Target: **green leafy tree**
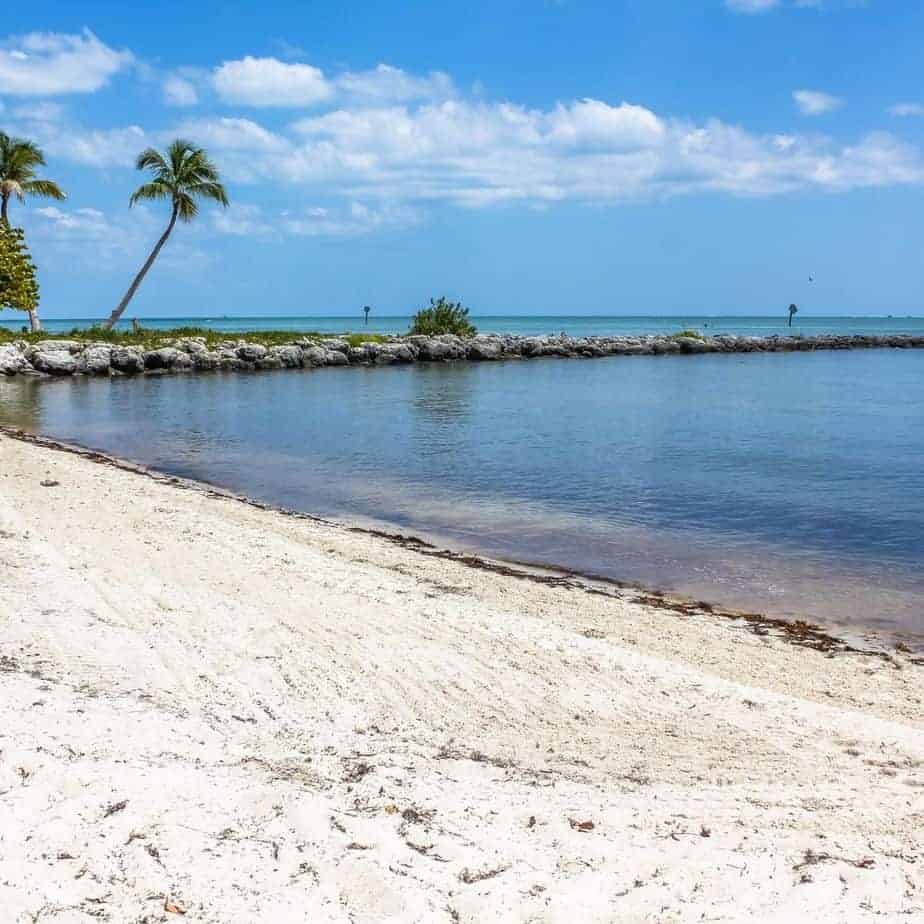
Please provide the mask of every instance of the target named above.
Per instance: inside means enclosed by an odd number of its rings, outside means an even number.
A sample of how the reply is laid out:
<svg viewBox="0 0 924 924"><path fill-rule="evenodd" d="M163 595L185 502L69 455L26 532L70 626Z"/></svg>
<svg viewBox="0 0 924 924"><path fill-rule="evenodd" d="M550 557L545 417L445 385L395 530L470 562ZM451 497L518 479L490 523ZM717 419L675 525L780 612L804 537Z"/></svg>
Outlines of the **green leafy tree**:
<svg viewBox="0 0 924 924"><path fill-rule="evenodd" d="M198 199L210 200L227 208L229 201L216 167L209 159L204 150L183 139L178 139L171 143L164 155L152 148L141 152L136 163L136 169L153 171L153 179L139 187L130 197L130 206L144 200L168 200L171 205L171 215L167 227L117 307L105 323L104 328L111 329L122 315L172 232L177 221L190 222L198 215Z"/></svg>
<svg viewBox="0 0 924 924"><path fill-rule="evenodd" d="M37 313L39 298L39 288L36 279L35 267L32 261L21 228L11 228L5 221L0 221L0 309L13 309L27 312L29 316L30 326L34 332L40 329Z"/></svg>
<svg viewBox="0 0 924 924"><path fill-rule="evenodd" d="M42 151L32 142L24 139L11 137L4 132L0 132L0 219L7 224L10 199L15 198L21 202L25 201L26 196L35 196L62 200L66 198L65 194L55 182L35 176L36 168L46 164Z"/></svg>
<svg viewBox="0 0 924 924"><path fill-rule="evenodd" d="M460 303L449 302L444 296L438 299L431 299L430 306L417 312L414 316L410 333L422 335L454 334L458 336L467 337L473 336L477 332L475 327L468 319L469 310Z"/></svg>

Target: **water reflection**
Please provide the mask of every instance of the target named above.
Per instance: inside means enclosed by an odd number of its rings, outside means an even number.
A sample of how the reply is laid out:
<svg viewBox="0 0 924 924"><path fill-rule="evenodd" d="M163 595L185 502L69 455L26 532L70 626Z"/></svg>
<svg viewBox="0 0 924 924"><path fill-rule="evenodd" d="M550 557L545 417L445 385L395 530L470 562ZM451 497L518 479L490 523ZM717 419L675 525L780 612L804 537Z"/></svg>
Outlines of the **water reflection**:
<svg viewBox="0 0 924 924"><path fill-rule="evenodd" d="M854 353L448 365L108 380L0 381L0 420L113 452L181 475L209 480L271 502L346 519L371 518L494 554L558 564L776 614L924 629L924 495L920 465L924 451L924 352L871 351Z"/></svg>

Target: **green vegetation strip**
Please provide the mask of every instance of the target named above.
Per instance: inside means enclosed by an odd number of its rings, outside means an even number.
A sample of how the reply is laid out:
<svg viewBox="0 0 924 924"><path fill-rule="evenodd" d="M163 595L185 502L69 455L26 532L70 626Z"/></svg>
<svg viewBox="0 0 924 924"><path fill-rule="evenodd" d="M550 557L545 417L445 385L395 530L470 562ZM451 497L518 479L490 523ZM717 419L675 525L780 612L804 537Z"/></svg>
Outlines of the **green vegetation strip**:
<svg viewBox="0 0 924 924"><path fill-rule="evenodd" d="M117 346L135 346L154 349L168 341L186 338L203 338L208 347L212 348L223 342L251 342L269 346L288 344L300 340L320 341L324 339L339 338L345 339L351 346L356 347L366 342L384 343L389 338L376 334L325 334L315 331L295 331L261 330L242 332L223 332L208 328L188 326L165 329L152 329L142 328L137 331L111 330L101 326L94 326L87 328L75 328L66 332L17 332L0 326L0 344L21 341L36 344L46 340L68 340L107 343Z"/></svg>

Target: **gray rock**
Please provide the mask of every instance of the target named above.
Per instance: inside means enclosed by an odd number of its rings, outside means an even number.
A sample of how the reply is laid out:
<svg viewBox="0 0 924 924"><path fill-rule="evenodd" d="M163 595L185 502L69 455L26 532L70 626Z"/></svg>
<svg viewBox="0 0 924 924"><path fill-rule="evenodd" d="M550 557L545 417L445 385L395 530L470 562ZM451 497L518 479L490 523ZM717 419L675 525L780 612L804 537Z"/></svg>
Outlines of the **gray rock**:
<svg viewBox="0 0 924 924"><path fill-rule="evenodd" d="M700 353L704 353L708 351L708 345L701 339L690 337L678 337L673 340L678 346L681 352L689 354Z"/></svg>
<svg viewBox="0 0 924 924"><path fill-rule="evenodd" d="M178 357L182 355L188 360L185 354L181 354L179 350L173 347L163 347L158 349L150 351L144 353L144 366L146 370L167 370L172 368L176 364Z"/></svg>
<svg viewBox="0 0 924 924"><path fill-rule="evenodd" d="M176 348L190 355L207 352L207 348L205 338L184 338L179 340L174 344Z"/></svg>
<svg viewBox="0 0 924 924"><path fill-rule="evenodd" d="M116 347L112 349L110 359L111 367L118 372L125 374L136 374L144 371L145 365L144 353L139 347Z"/></svg>
<svg viewBox="0 0 924 924"><path fill-rule="evenodd" d="M465 348L461 342L454 339L432 338L422 338L417 342L418 352L418 359L426 361L443 361L463 358L465 354Z"/></svg>
<svg viewBox="0 0 924 924"><path fill-rule="evenodd" d="M26 358L18 348L12 344L0 345L0 374L7 375L12 375L26 371L31 366Z"/></svg>
<svg viewBox="0 0 924 924"><path fill-rule="evenodd" d="M499 359L502 354L502 347L499 341L489 338L485 338L479 337L474 339L468 344L467 355L469 359L482 361Z"/></svg>
<svg viewBox="0 0 924 924"><path fill-rule="evenodd" d="M298 346L292 345L283 345L274 347L270 351L270 356L276 357L284 368L301 368L303 364L303 352Z"/></svg>
<svg viewBox="0 0 924 924"><path fill-rule="evenodd" d="M221 361L221 353L205 350L193 353L191 357L194 368L199 371L210 371L218 368Z"/></svg>
<svg viewBox="0 0 924 924"><path fill-rule="evenodd" d="M268 351L266 355L259 359L254 364L256 368L263 370L271 370L284 368L281 359L277 356L272 354Z"/></svg>
<svg viewBox="0 0 924 924"><path fill-rule="evenodd" d="M76 353L83 349L85 344L72 340L61 340L49 339L39 341L34 348L36 352L65 352Z"/></svg>
<svg viewBox="0 0 924 924"><path fill-rule="evenodd" d="M329 352L318 346L311 346L302 351L303 363L305 367L318 367L327 365ZM344 355L339 353L337 355Z"/></svg>
<svg viewBox="0 0 924 924"><path fill-rule="evenodd" d="M73 375L77 369L77 361L71 353L65 350L55 350L51 351L38 351L33 354L32 363L35 369L46 374L58 376Z"/></svg>
<svg viewBox="0 0 924 924"><path fill-rule="evenodd" d="M546 342L544 338L536 337L528 337L522 339L519 344L521 356L534 357L542 355L545 351L546 346Z"/></svg>
<svg viewBox="0 0 924 924"><path fill-rule="evenodd" d="M77 372L89 375L109 375L112 349L105 346L90 346L77 356Z"/></svg>
<svg viewBox="0 0 924 924"><path fill-rule="evenodd" d="M253 365L247 363L238 357L236 347L232 349L223 349L218 352L220 369L231 371L239 371L247 369L252 369Z"/></svg>
<svg viewBox="0 0 924 924"><path fill-rule="evenodd" d="M375 362L379 364L402 363L412 363L416 358L417 353L416 348L412 349L411 345L402 343L386 343L382 344L371 344L370 346L375 348Z"/></svg>
<svg viewBox="0 0 924 924"><path fill-rule="evenodd" d="M345 340L341 338L326 338L321 340L319 344L309 344L313 346L319 345L327 350L341 353L347 355L351 345Z"/></svg>
<svg viewBox="0 0 924 924"><path fill-rule="evenodd" d="M349 364L348 356L342 351L332 349L325 352L325 364L332 366L344 366Z"/></svg>
<svg viewBox="0 0 924 924"><path fill-rule="evenodd" d="M348 357L350 364L368 364L373 358L373 353L367 349L367 344L357 347L350 347Z"/></svg>
<svg viewBox="0 0 924 924"><path fill-rule="evenodd" d="M193 356L183 351L178 351L170 368L175 372L182 372L194 370L194 361Z"/></svg>
<svg viewBox="0 0 924 924"><path fill-rule="evenodd" d="M236 352L238 357L246 362L255 363L262 359L266 356L268 351L266 347L260 344L252 343L249 343L238 346Z"/></svg>

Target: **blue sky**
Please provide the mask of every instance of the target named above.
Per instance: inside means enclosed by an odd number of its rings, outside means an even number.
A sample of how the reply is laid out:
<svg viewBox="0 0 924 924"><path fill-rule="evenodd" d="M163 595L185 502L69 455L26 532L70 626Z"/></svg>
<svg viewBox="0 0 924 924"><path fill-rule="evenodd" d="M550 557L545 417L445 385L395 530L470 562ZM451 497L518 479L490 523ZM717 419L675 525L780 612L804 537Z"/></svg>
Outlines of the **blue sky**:
<svg viewBox="0 0 924 924"><path fill-rule="evenodd" d="M807 314L924 314L924 85L920 57L924 4L894 0L668 0L433 2L160 2L139 13L138 3L37 1L5 11L0 57L0 128L38 141L47 153L47 173L68 189L65 204L36 200L14 207L13 220L24 225L40 269L45 317L106 316L167 221L165 206L127 207L129 195L142 178L132 167L138 151L182 135L205 146L225 176L233 206L224 213L207 207L195 225L179 227L132 304L130 316L352 314L367 303L379 314L406 314L439 293L463 299L475 313L777 313L792 300Z"/></svg>

